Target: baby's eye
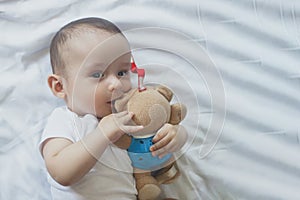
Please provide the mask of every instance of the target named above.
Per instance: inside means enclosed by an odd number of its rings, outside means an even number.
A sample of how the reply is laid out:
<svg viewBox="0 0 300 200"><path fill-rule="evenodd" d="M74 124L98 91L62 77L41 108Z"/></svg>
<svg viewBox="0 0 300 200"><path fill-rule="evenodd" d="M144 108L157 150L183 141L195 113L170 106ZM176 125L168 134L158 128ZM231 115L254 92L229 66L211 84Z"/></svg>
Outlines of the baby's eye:
<svg viewBox="0 0 300 200"><path fill-rule="evenodd" d="M127 72L129 71L126 70L118 72L118 76L122 76L120 77L125 76L129 73Z"/></svg>
<svg viewBox="0 0 300 200"><path fill-rule="evenodd" d="M97 72L93 73L91 76L94 78L99 78L103 77L103 73Z"/></svg>

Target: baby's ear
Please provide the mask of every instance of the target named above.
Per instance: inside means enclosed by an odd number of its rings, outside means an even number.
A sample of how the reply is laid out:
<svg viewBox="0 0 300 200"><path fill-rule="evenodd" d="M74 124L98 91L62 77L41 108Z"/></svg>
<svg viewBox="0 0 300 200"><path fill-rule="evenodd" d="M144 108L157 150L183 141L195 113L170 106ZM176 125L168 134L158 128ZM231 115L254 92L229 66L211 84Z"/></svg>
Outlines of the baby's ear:
<svg viewBox="0 0 300 200"><path fill-rule="evenodd" d="M161 94L170 102L173 96L173 92L168 88L164 86L159 86L155 89Z"/></svg>
<svg viewBox="0 0 300 200"><path fill-rule="evenodd" d="M64 99L66 95L64 90L62 78L59 75L53 74L48 77L48 85L54 95L60 98Z"/></svg>

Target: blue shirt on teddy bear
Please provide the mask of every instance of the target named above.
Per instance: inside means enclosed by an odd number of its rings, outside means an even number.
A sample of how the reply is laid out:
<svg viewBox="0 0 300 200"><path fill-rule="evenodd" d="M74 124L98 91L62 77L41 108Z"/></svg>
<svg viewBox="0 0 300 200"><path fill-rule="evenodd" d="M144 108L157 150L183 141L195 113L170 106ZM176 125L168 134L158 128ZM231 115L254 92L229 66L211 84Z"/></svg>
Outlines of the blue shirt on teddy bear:
<svg viewBox="0 0 300 200"><path fill-rule="evenodd" d="M153 157L151 153L150 148L153 144L152 140L154 136L150 136L152 137L144 138L133 138L132 136L132 140L130 146L127 150L130 158L132 162L133 167L145 170L152 170L156 169L161 166L162 168L164 163L165 163L171 158L172 154L168 154L162 158L161 159L157 157Z"/></svg>

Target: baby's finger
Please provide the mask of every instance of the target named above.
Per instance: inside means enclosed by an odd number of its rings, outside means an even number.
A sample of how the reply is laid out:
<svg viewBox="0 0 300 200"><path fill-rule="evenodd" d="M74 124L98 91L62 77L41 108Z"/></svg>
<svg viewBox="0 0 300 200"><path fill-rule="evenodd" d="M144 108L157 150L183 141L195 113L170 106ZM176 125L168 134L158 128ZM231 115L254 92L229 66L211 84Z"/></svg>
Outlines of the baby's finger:
<svg viewBox="0 0 300 200"><path fill-rule="evenodd" d="M131 121L132 118L134 114L135 113L129 112L127 114L121 117L120 116L121 122L121 123L126 124L130 121Z"/></svg>
<svg viewBox="0 0 300 200"><path fill-rule="evenodd" d="M159 156L157 157L161 158L170 153L172 152L168 149L170 149L170 145L166 145L168 146L163 147L156 151L152 152L152 156Z"/></svg>
<svg viewBox="0 0 300 200"><path fill-rule="evenodd" d="M134 133L140 131L145 127L143 126L123 126L122 129L124 132L129 133Z"/></svg>
<svg viewBox="0 0 300 200"><path fill-rule="evenodd" d="M128 111L123 111L121 112L113 114L117 117L122 117L128 114Z"/></svg>
<svg viewBox="0 0 300 200"><path fill-rule="evenodd" d="M172 138L167 136L164 137L159 141L154 144L150 147L150 151L156 151L164 147L167 147L168 145L172 140Z"/></svg>
<svg viewBox="0 0 300 200"><path fill-rule="evenodd" d="M165 156L170 153L172 153L176 151L176 146L174 142L170 142L167 146L160 149L156 151L152 152L152 156L159 156L157 157L161 158Z"/></svg>
<svg viewBox="0 0 300 200"><path fill-rule="evenodd" d="M159 141L163 138L166 137L167 133L168 135L168 129L163 127L163 128L160 129L156 134L153 139L154 144L155 143Z"/></svg>
<svg viewBox="0 0 300 200"><path fill-rule="evenodd" d="M167 155L168 153L169 155L169 152L165 152L161 154L156 155L160 158L158 159L160 159Z"/></svg>

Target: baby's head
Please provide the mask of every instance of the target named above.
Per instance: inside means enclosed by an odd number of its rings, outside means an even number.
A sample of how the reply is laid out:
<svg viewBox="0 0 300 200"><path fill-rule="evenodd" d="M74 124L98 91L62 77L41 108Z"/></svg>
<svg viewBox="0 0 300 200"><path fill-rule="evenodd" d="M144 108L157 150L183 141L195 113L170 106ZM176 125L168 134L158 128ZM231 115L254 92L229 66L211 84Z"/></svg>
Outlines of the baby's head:
<svg viewBox="0 0 300 200"><path fill-rule="evenodd" d="M64 99L67 105L71 110L79 115L89 114L93 114L100 118L105 116L111 113L111 103L115 98L119 97L121 93L127 91L131 88L130 77L129 73L131 56L128 42L117 26L106 20L99 18L84 18L70 23L61 28L56 34L52 40L50 47L50 56L53 74L48 77L48 84L55 96Z"/></svg>
<svg viewBox="0 0 300 200"><path fill-rule="evenodd" d="M50 49L50 58L51 62L52 70L54 74L63 74L68 75L63 72L66 72L68 66L67 59L69 55L71 49L70 47L71 43L78 39L80 44L86 42L81 38L86 35L98 32L99 36L104 35L122 34L121 30L115 25L109 21L99 18L83 18L69 23L64 26L56 33L51 42ZM88 39L90 38L85 38Z"/></svg>

